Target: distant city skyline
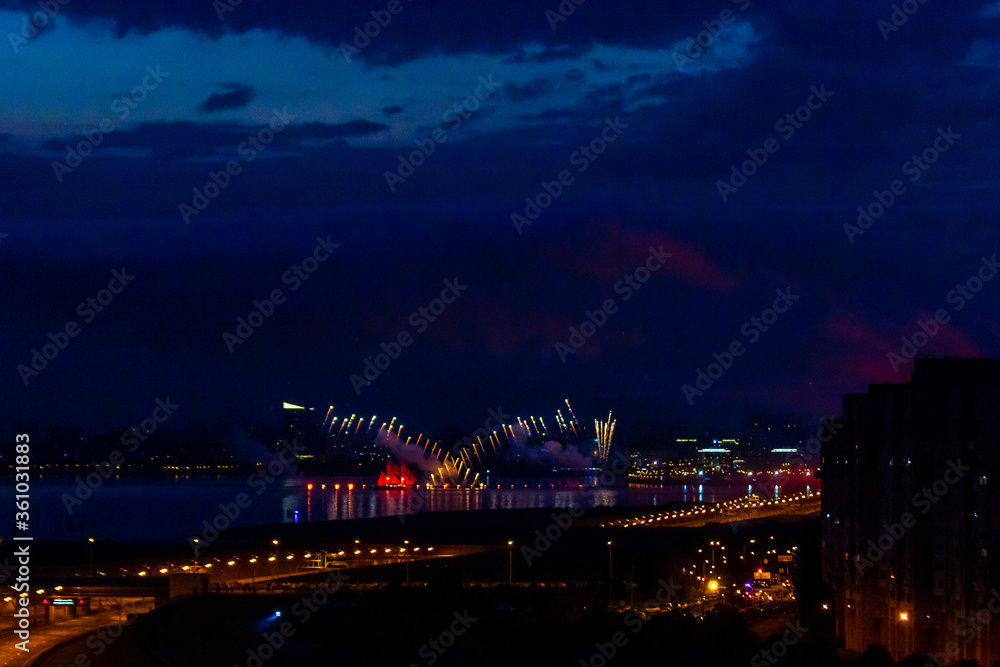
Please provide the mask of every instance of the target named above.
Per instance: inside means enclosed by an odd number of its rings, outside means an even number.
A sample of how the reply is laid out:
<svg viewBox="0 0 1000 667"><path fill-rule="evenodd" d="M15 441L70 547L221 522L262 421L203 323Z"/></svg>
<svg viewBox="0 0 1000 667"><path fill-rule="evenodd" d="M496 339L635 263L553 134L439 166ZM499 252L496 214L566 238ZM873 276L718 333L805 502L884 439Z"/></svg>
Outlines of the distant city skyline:
<svg viewBox="0 0 1000 667"><path fill-rule="evenodd" d="M387 413L369 415L340 413L332 407L299 406L285 401L275 420L230 421L221 419L187 424L170 419L177 407L168 396L166 402L158 398L153 412L143 419L100 429L91 430L79 424L20 421L17 430L37 430L36 437L41 441L64 440L72 435L87 439L108 436L128 442L137 437L142 442L152 441L155 445L157 433L168 433L172 442L182 433L199 432L210 438L240 439L255 438L266 445L276 438L288 441L304 437L302 429L313 430L328 426L330 435L350 418L355 427L373 428L391 423L407 437L416 438L418 433L432 440L453 436L483 434L500 430L502 426L535 423L528 435L548 435L552 439L570 442L592 441L596 438L594 420L585 415L578 430L571 430L565 408L559 410L564 420L560 428L558 414L512 414L502 407L488 409L485 421L475 424L462 424L458 420L428 428L418 428L404 424L398 417ZM624 448L633 451L652 451L672 447L681 442L711 443L720 438L751 449L763 443L804 443L808 437L822 428L822 422L814 429L798 415L761 413L744 414L735 424L693 424L664 420L642 420L617 425L610 440L615 448ZM274 437L261 438L265 431ZM303 416L294 416L301 409Z"/></svg>

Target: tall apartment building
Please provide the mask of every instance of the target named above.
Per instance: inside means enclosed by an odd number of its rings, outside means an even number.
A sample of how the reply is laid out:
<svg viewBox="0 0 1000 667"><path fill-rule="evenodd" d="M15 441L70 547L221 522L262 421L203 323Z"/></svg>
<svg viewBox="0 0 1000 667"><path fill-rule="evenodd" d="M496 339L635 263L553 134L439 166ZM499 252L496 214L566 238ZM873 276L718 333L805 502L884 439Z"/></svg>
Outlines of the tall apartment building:
<svg viewBox="0 0 1000 667"><path fill-rule="evenodd" d="M928 653L944 665L966 657L988 666L1000 659L1000 359L917 359L909 383L870 385L867 393L844 396L843 427L821 450L823 578L833 588L837 630L849 649L862 650L870 643L885 645L897 660L913 653Z"/></svg>

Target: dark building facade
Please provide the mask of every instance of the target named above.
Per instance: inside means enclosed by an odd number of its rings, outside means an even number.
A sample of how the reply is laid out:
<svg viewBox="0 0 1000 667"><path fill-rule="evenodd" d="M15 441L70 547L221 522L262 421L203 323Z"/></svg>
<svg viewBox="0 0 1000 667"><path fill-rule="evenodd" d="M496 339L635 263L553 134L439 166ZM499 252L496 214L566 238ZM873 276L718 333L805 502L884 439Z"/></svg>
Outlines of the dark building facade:
<svg viewBox="0 0 1000 667"><path fill-rule="evenodd" d="M870 643L885 645L897 660L913 653L927 653L944 665L965 657L991 666L1000 656L1000 368L1000 359L917 359L909 383L870 385L867 393L844 396L843 428L822 448L822 536L824 579L833 589L838 632L849 649L862 650Z"/></svg>
<svg viewBox="0 0 1000 667"><path fill-rule="evenodd" d="M775 415L763 413L753 413L745 416L741 421L740 431L741 439L747 454L768 453L772 447L793 447L801 445L805 438L805 432L801 424L801 418L795 415Z"/></svg>
<svg viewBox="0 0 1000 667"><path fill-rule="evenodd" d="M320 450L320 428L319 417L323 415L312 408L308 408L285 402L283 406L283 418L282 437L286 442L295 443L299 456L310 457Z"/></svg>

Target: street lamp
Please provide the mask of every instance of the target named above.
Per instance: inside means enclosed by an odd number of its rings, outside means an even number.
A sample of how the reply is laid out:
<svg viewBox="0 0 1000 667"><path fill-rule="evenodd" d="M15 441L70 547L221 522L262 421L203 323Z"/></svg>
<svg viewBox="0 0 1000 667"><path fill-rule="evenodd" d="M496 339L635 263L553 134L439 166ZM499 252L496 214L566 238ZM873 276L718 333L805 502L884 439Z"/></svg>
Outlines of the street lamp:
<svg viewBox="0 0 1000 667"><path fill-rule="evenodd" d="M748 542L745 542L743 548L743 559L745 562L746 556L746 549ZM750 545L751 544L755 543L755 539L753 539L749 540ZM751 552L751 555L753 555L753 552Z"/></svg>
<svg viewBox="0 0 1000 667"><path fill-rule="evenodd" d="M88 538L89 544L89 576L93 577L93 552L94 538L90 537L92 538Z"/></svg>
<svg viewBox="0 0 1000 667"><path fill-rule="evenodd" d="M512 585L512 548L514 543L512 540L508 540L509 568L509 585Z"/></svg>
<svg viewBox="0 0 1000 667"><path fill-rule="evenodd" d="M630 580L629 584L630 592L630 609L634 609L634 591L635 587L634 576L634 563L630 570Z"/></svg>
<svg viewBox="0 0 1000 667"><path fill-rule="evenodd" d="M268 559L271 561L277 560L277 563L280 567L280 559L281 555L279 543L279 539L273 539L272 544L275 548L274 559ZM274 568L274 564L272 564L272 577L275 573Z"/></svg>
<svg viewBox="0 0 1000 667"><path fill-rule="evenodd" d="M612 605L613 574L612 563L612 541L609 540L607 543L609 556L609 609Z"/></svg>

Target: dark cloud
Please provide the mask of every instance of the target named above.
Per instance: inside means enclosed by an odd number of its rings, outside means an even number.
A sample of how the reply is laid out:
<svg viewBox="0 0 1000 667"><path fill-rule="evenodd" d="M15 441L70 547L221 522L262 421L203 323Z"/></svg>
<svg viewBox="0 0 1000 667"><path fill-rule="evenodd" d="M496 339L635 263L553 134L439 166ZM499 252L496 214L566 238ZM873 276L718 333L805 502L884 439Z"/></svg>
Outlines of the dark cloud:
<svg viewBox="0 0 1000 667"><path fill-rule="evenodd" d="M568 121L580 118L581 115L579 111L574 109L547 109L541 112L518 115L519 119L529 122L541 122Z"/></svg>
<svg viewBox="0 0 1000 667"><path fill-rule="evenodd" d="M213 93L203 102L198 107L199 113L209 113L229 109L241 108L247 105L254 98L254 90L252 86L245 86L237 84L226 84L225 87L230 91L225 93Z"/></svg>
<svg viewBox="0 0 1000 667"><path fill-rule="evenodd" d="M257 127L240 123L156 122L118 130L59 184L50 164L83 137L35 127L39 140L0 135L0 205L11 286L0 294L0 317L8 335L0 355L8 371L24 361L117 264L136 265L136 286L53 362L28 394L10 371L10 414L46 416L44 406L59 406L70 422L97 412L81 385L127 417L144 414L134 398L174 387L203 412L191 419L258 418L290 392L361 413L397 412L405 423L432 427L493 405L542 412L569 394L579 412L600 406L665 418L727 420L753 408L794 409L815 417L838 412L841 394L894 377L884 359L890 348L997 248L995 217L1000 191L990 169L998 150L1000 100L993 21L977 18L983 3L923 4L900 31L883 38L877 23L893 11L886 3L753 2L741 17L763 36L741 67L677 70L670 60L624 70L613 49L601 53L600 71L591 75L593 44L664 49L699 32L725 7L584 3L553 32L543 15L555 2L408 4L357 59L390 65L428 54L496 54L510 63L553 63L545 77L509 84L502 99L464 120L491 119L440 144L393 193L383 177L429 128L386 147L365 147L351 139L379 136L390 126L370 120L291 124L187 226L177 211ZM214 36L265 27L336 48L370 18L370 4L241 3L220 22L208 3L192 0L132 7L108 0L63 5L71 19L114 19L120 35L184 26ZM218 338L327 233L344 249L232 356ZM356 396L346 379L456 274L470 290L364 394ZM679 388L740 335L740 326L774 301L774 290L791 286L802 299L692 408ZM565 365L553 349L643 261L648 247L663 243L676 255ZM902 165L950 125L962 136L854 245L842 227L901 175ZM990 286L954 318L951 330L934 341L944 353L998 353L993 336L1000 292ZM724 203L716 186L772 137L781 147ZM565 169L574 179L519 235L510 219ZM835 94L786 138L775 127L823 85ZM569 157L601 136L608 118L628 127L580 172ZM380 109L389 118L403 111L396 103ZM533 109L509 109L515 101L534 101ZM469 391L467 377L488 389Z"/></svg>
<svg viewBox="0 0 1000 667"><path fill-rule="evenodd" d="M537 50L522 49L515 53L504 58L502 62L519 64L530 63L542 64L558 60L576 59L583 55L591 48L591 44L580 44L578 45L562 45L551 47L547 47Z"/></svg>
<svg viewBox="0 0 1000 667"><path fill-rule="evenodd" d="M956 57L974 35L986 35L994 22L977 18L985 3L981 0L959 0L945 4L926 3L903 28L884 39L877 21L890 18L892 6L855 1L823 4L772 0L726 3L711 9L701 5L650 4L636 1L581 5L553 30L545 14L556 9L550 0L526 0L517 3L467 2L463 0L442 0L429 5L404 3L400 12L351 58L391 65L425 55L481 52L504 55L512 62L546 62L580 56L594 44L660 48L696 36L728 8L738 20L749 20L765 32L778 31L782 36L782 48L799 57L828 62L860 62L872 56L889 55L903 47L922 60ZM95 0L61 6L60 13L78 20L113 20L118 34L146 34L168 27L183 27L213 36L269 28L336 48L354 41L357 29L372 21L370 5L358 2L331 3L309 0L291 6L244 2L221 15L201 0L160 1L148 3L139 10L117 0ZM5 0L5 6L26 11L38 9L35 0Z"/></svg>
<svg viewBox="0 0 1000 667"><path fill-rule="evenodd" d="M329 124L317 122L310 122L292 126L287 130L289 136L322 139L335 139L364 136L388 129L389 125L361 119L337 124Z"/></svg>
<svg viewBox="0 0 1000 667"><path fill-rule="evenodd" d="M513 102L518 102L533 99L544 96L552 92L554 86L550 80L541 78L536 78L526 83L521 85L511 82L507 82L504 86L503 90L508 99Z"/></svg>
<svg viewBox="0 0 1000 667"><path fill-rule="evenodd" d="M450 114L448 120L433 126L420 126L419 132L430 132L436 128L440 128L444 130L457 130L470 127L475 122L496 112L498 108L496 105L484 105L473 111L464 110L461 114Z"/></svg>
<svg viewBox="0 0 1000 667"><path fill-rule="evenodd" d="M530 59L522 49L534 44L544 45L535 57L538 63L567 58L586 51L594 43L658 48L704 29L701 22L717 17L719 9L708 11L701 5L666 5L637 2L625 3L589 3L582 5L553 31L545 12L558 8L549 0L526 0L516 3L471 2L452 0L423 4L402 3L403 11L396 15L374 38L366 39L363 28L373 20L370 4L349 1L332 3L309 0L290 6L246 1L221 14L201 0L155 1L137 9L116 0L94 0L84 3L68 3L59 12L78 20L112 20L119 35L134 33L142 35L169 27L186 28L214 36L260 29L274 29L338 49L343 44L354 45L359 28L362 36L351 59L390 65L435 53L446 54L480 52ZM781 11L785 2L762 0L752 3L750 13ZM38 7L34 0L7 0L7 5L27 11Z"/></svg>
<svg viewBox="0 0 1000 667"><path fill-rule="evenodd" d="M120 130L105 136L99 151L109 149L139 149L158 159L183 159L235 153L239 145L258 133L260 126L232 123L196 123L187 121L141 123L132 129ZM276 134L269 151L275 152L307 150L309 146L329 141L364 136L382 131L389 127L385 124L364 120L356 120L338 124L313 122L289 125ZM43 151L59 153L85 139L82 134L44 140L40 146Z"/></svg>

